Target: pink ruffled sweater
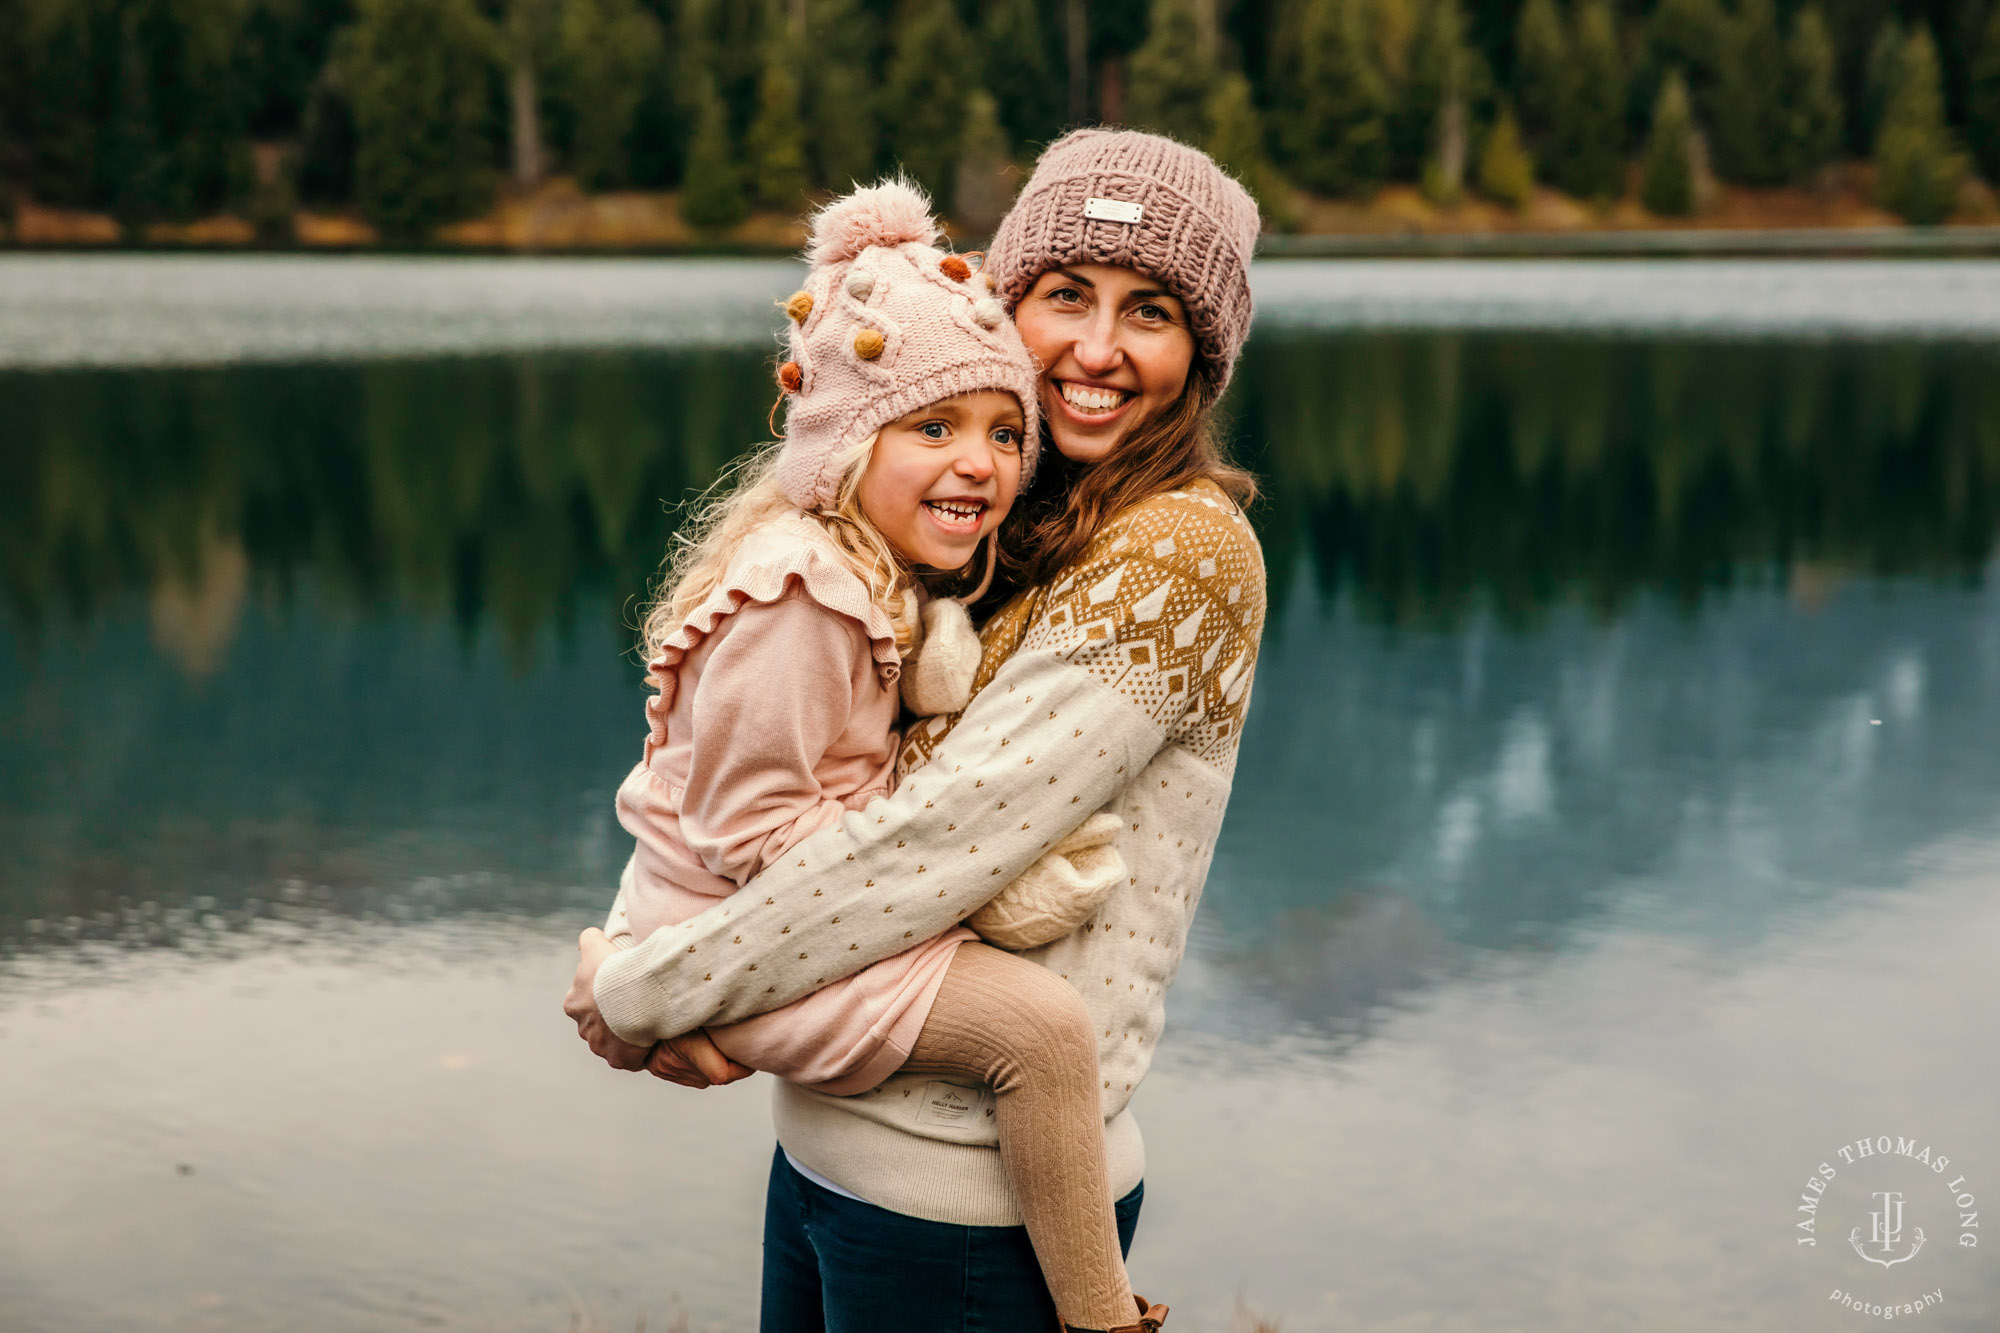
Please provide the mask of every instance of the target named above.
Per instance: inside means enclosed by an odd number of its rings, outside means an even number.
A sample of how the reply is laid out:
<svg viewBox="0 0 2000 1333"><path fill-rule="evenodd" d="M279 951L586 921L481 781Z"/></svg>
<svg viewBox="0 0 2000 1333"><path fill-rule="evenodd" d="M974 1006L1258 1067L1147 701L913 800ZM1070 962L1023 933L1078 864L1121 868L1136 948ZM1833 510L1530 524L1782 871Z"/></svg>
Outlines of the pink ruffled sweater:
<svg viewBox="0 0 2000 1333"><path fill-rule="evenodd" d="M627 925L636 939L689 919L734 893L801 841L894 789L900 660L891 623L815 519L799 513L759 529L735 552L723 583L667 641L648 669L661 692L647 703L649 730L643 756L616 793L619 822L637 839L622 885ZM768 1013L708 1030L719 1048L734 1060L819 1091L847 1096L874 1087L906 1061L958 944L975 935L957 926Z"/></svg>

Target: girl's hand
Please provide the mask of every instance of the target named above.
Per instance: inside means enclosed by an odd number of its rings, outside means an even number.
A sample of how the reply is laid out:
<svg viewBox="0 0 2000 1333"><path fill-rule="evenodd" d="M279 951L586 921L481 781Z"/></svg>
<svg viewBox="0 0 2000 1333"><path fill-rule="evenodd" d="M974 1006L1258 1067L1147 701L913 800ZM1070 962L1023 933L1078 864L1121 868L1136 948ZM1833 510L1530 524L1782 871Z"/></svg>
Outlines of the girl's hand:
<svg viewBox="0 0 2000 1333"><path fill-rule="evenodd" d="M609 1029L598 1010L594 997L594 978L603 961L617 951L617 946L598 928L584 930L579 937L580 962L563 1004L564 1011L577 1025L579 1035L594 1053L616 1069L634 1071L648 1066L649 1048L625 1042Z"/></svg>

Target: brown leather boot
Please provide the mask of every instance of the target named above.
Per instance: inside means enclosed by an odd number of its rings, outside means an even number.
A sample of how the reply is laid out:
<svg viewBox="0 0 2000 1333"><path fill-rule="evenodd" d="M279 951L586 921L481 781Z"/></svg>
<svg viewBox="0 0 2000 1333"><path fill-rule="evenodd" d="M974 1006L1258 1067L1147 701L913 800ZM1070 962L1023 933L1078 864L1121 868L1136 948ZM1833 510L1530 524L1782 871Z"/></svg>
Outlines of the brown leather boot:
<svg viewBox="0 0 2000 1333"><path fill-rule="evenodd" d="M1063 1333L1158 1333L1165 1321L1169 1311L1165 1305L1152 1305L1143 1298L1135 1295L1138 1317L1137 1322L1117 1326L1107 1330L1083 1330L1067 1324L1062 1324Z"/></svg>

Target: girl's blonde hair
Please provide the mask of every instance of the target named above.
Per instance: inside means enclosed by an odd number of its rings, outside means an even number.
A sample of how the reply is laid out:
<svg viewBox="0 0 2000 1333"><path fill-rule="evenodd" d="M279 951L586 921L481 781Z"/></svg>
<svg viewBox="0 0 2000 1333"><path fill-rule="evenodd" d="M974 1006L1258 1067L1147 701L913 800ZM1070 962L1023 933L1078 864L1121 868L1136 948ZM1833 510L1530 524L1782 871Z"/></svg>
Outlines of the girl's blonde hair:
<svg viewBox="0 0 2000 1333"><path fill-rule="evenodd" d="M689 503L683 524L676 533L641 624L643 652L650 662L697 608L721 586L736 549L755 529L798 511L779 486L775 472L782 442L768 445L723 474L709 490ZM858 500L859 486L878 436L872 435L853 448L842 462L841 482L834 507L808 516L825 529L850 569L866 584L871 598L890 618L898 653L907 655L915 645L918 615L909 573L889 542L865 515Z"/></svg>

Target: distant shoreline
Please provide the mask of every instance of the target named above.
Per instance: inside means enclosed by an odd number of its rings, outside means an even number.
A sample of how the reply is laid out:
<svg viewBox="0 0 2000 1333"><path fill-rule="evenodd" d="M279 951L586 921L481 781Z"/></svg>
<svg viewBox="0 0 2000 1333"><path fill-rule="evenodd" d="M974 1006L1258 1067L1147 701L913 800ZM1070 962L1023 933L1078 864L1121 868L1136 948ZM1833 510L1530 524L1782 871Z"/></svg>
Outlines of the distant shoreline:
<svg viewBox="0 0 2000 1333"><path fill-rule="evenodd" d="M1911 257L2000 256L2000 210L1988 190L1970 191L1956 218L1936 227L1908 226L1873 204L1870 174L1857 166L1825 189L1720 187L1703 213L1687 221L1658 218L1629 198L1594 206L1544 188L1518 211L1470 195L1450 210L1438 207L1412 187L1391 185L1358 202L1293 194L1283 210L1292 227L1264 235L1258 252L1265 257L1374 258ZM724 232L704 232L686 223L676 192L586 193L559 177L529 192L506 192L486 214L439 228L426 242L388 242L356 214L301 211L261 227L232 214L128 229L106 214L49 207L17 197L10 226L0 201L0 252L76 252L618 256L784 256L798 254L806 239L802 214L761 213ZM953 228L954 242L960 250L980 249L989 221Z"/></svg>
<svg viewBox="0 0 2000 1333"><path fill-rule="evenodd" d="M1259 259L1304 259L1817 258L2000 258L2000 225L1957 225L1932 228L1892 227L1606 229L1589 231L1556 231L1267 234L1259 241ZM316 245L248 241L229 243L178 241L25 243L0 237L0 253L65 255L116 254L247 256L365 255L452 258L782 258L797 255L798 246L724 238L675 244L477 245L443 243L403 246L384 244ZM974 235L955 238L960 250L981 250L988 238Z"/></svg>

